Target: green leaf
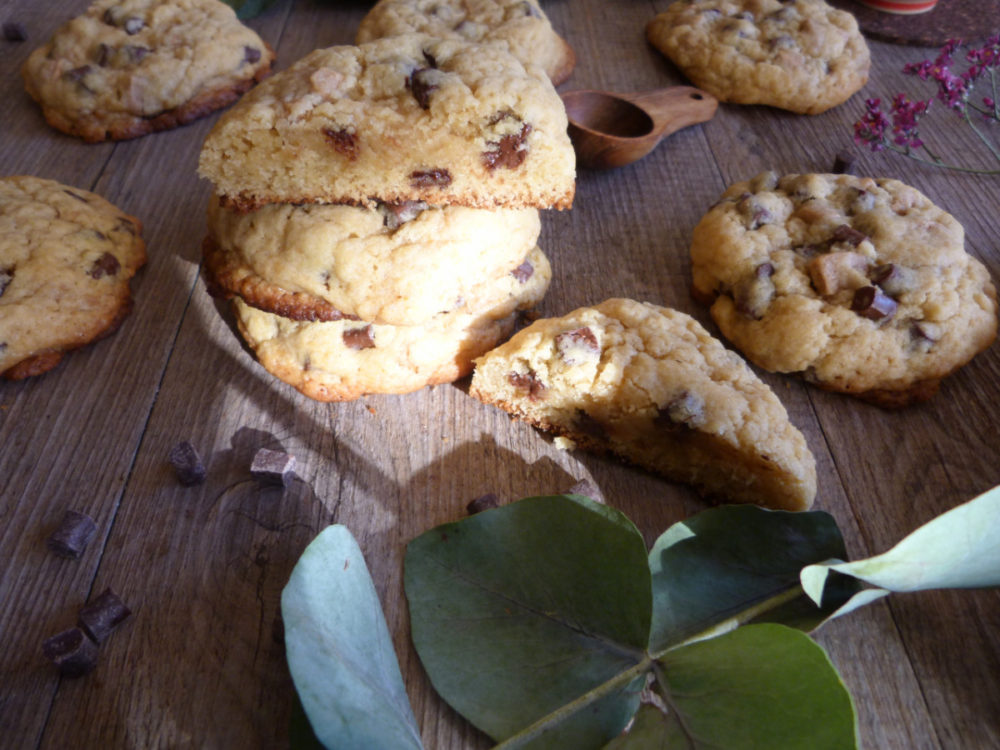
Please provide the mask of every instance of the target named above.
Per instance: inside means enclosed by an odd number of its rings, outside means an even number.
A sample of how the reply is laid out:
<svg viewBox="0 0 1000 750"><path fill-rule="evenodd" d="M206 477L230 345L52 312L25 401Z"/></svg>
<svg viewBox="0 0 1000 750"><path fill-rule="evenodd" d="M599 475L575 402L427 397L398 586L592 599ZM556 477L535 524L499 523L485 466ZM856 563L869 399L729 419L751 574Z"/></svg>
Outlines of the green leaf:
<svg viewBox="0 0 1000 750"><path fill-rule="evenodd" d="M662 709L648 704L640 711L630 732L607 745L607 750L649 750L667 748L691 750L843 750L857 747L857 726L851 698L824 651L804 633L780 625L764 624L744 627L727 634L671 650L658 661L657 677Z"/></svg>
<svg viewBox="0 0 1000 750"><path fill-rule="evenodd" d="M878 556L851 562L836 561L807 566L801 573L802 588L815 600L824 595L830 570L862 580L875 587L860 592L832 616L840 616L889 593L944 588L974 588L1000 585L1000 486L995 488L931 520L906 537L890 550Z"/></svg>
<svg viewBox="0 0 1000 750"><path fill-rule="evenodd" d="M281 596L287 659L296 690L317 738L330 750L410 749L422 748L419 731L409 704L385 619L373 584L358 545L346 527L334 524L323 531L303 552Z"/></svg>
<svg viewBox="0 0 1000 750"><path fill-rule="evenodd" d="M228 5L234 9L238 18L244 20L252 18L258 15L273 4L277 0L222 0Z"/></svg>
<svg viewBox="0 0 1000 750"><path fill-rule="evenodd" d="M857 587L856 582L831 587L820 609L802 593L798 574L806 564L847 556L843 540L833 518L828 513L773 511L747 505L712 508L671 527L656 541L649 555L653 587L653 617L649 650L653 654L713 629L719 633L745 622L773 621L806 630L812 629L847 600Z"/></svg>
<svg viewBox="0 0 1000 750"><path fill-rule="evenodd" d="M597 748L620 731L637 709L641 677L650 665L645 653L651 614L650 577L643 538L626 516L580 495L531 498L433 529L409 543L405 564L405 581L414 645L430 678L440 695L466 718L497 740L509 739L539 720L551 720L512 740L510 746Z"/></svg>

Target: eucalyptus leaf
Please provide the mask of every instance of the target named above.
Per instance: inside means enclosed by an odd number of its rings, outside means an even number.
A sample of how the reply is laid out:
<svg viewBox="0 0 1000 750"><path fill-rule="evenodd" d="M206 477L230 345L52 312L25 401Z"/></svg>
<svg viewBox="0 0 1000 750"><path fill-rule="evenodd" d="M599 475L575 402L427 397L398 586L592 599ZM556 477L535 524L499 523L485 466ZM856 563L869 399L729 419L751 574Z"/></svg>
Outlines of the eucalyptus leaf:
<svg viewBox="0 0 1000 750"><path fill-rule="evenodd" d="M865 581L876 588L861 591L839 609L833 616L842 615L892 592L903 592L942 588L974 588L1000 585L1000 486L995 488L931 520L903 539L889 551L874 557L850 562L837 560L806 566L801 573L802 586L814 601L818 601L828 586L828 578L831 571Z"/></svg>
<svg viewBox="0 0 1000 750"><path fill-rule="evenodd" d="M672 526L655 542L648 559L652 574L654 608L649 650L654 654L696 636L713 632L723 632L745 622L773 621L810 631L847 600L858 584L831 586L820 609L802 591L798 574L808 564L846 556L844 541L833 517L824 512L800 512L774 511L748 505L733 505L707 510Z"/></svg>
<svg viewBox="0 0 1000 750"><path fill-rule="evenodd" d="M435 688L448 703L495 740L510 740L509 746L596 748L620 732L637 708L639 691L649 661L645 654L651 616L650 577L643 537L625 515L580 495L530 498L433 529L409 543L405 564L405 583L414 645Z"/></svg>
<svg viewBox="0 0 1000 750"><path fill-rule="evenodd" d="M222 0L228 5L234 9L238 18L242 20L246 20L255 17L274 4L276 0Z"/></svg>
<svg viewBox="0 0 1000 750"><path fill-rule="evenodd" d="M843 750L857 747L857 726L851 697L822 648L800 631L775 624L745 626L727 634L670 650L657 662L659 705L643 705L629 733L611 742L605 750L661 750L665 748L683 748L687 750L753 750L777 748L784 750Z"/></svg>
<svg viewBox="0 0 1000 750"><path fill-rule="evenodd" d="M411 710L380 603L360 549L350 532L339 524L324 529L302 553L283 592L281 606L288 664L298 695L317 739L330 750L411 750L421 748L420 733Z"/></svg>

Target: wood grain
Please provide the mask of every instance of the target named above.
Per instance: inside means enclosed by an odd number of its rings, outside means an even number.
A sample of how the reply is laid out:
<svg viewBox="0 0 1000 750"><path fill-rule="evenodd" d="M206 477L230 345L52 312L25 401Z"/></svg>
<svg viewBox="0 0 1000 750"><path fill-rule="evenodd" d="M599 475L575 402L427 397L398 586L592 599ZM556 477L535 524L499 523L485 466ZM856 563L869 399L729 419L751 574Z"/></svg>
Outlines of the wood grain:
<svg viewBox="0 0 1000 750"><path fill-rule="evenodd" d="M4 174L34 174L95 190L143 220L150 259L133 284L137 308L116 335L71 355L55 371L31 381L0 383L0 733L4 747L284 747L292 701L278 615L280 590L304 545L331 521L347 524L360 542L384 606L416 716L427 748L486 748L491 742L454 713L434 694L409 641L401 565L407 541L434 525L461 517L468 500L491 490L506 499L564 490L581 478L591 478L652 542L668 525L706 507L691 490L606 459L560 451L545 436L467 397L464 382L401 396L375 396L344 404L315 403L265 373L235 335L229 309L208 296L197 272L209 186L194 174L199 148L215 117L126 143L89 145L50 130L20 84L19 68L29 51L87 2L0 0L0 18L26 24L28 43L0 42L0 154ZM606 172L580 170L574 209L544 214L541 245L552 261L555 279L539 313L552 316L617 295L647 300L689 312L717 333L705 309L691 300L688 243L694 224L729 183L768 168L784 172L827 171L837 150L848 146L866 95L888 97L917 83L900 72L904 63L934 52L873 42L873 76L863 92L823 116L801 117L761 107L721 106L713 121L675 133L637 164ZM995 427L1000 414L1000 355L995 345L950 379L930 403L891 413L764 372L817 457L820 485L816 506L838 519L853 557L882 551L920 524L1000 482ZM1000 593L949 591L895 597L830 624L818 635L855 697L864 747L897 749L1000 746ZM579 55L579 66L563 89L592 88L632 92L688 83L645 39L644 26L666 0L548 0L545 10ZM857 151L861 173L900 178L927 193L966 227L969 250L1000 277L1000 192L995 178L945 173L888 155ZM347 43L370 3L281 0L251 24L277 49L280 70L317 46ZM78 607L110 586L134 609L134 616L101 649L99 669L82 680L61 680L40 653L42 639L73 624ZM87 512L98 522L99 534L80 561L59 560L45 551L44 540L67 507ZM260 487L247 475L250 459L259 447L281 448L297 456L297 480L285 492ZM179 487L165 459L172 445L192 439L210 467L205 485ZM934 144L974 163L980 148L940 110Z"/></svg>

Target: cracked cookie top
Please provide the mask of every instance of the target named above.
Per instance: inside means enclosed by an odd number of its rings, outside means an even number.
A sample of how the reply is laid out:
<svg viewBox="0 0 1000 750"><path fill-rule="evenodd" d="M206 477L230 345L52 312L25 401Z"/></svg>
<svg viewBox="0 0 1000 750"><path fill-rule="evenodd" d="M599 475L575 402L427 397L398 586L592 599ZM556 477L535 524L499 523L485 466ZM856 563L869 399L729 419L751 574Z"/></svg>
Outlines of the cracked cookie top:
<svg viewBox="0 0 1000 750"><path fill-rule="evenodd" d="M49 371L60 361L64 352L82 346L115 330L132 308L129 281L146 258L140 222L94 193L37 177L15 176L0 179L0 373L13 380Z"/></svg>
<svg viewBox="0 0 1000 750"><path fill-rule="evenodd" d="M557 86L568 78L575 64L575 55L567 43L554 31L548 18L536 0L380 0L361 21L355 40L360 44L380 38L414 32L424 33L435 37L461 39L473 43L498 41L506 43L512 54L525 65L539 65Z"/></svg>
<svg viewBox="0 0 1000 750"><path fill-rule="evenodd" d="M691 252L694 294L711 305L711 314L725 336L754 363L769 371L797 373L826 388L860 396L885 406L900 406L932 396L941 380L995 340L997 325L996 291L984 265L964 251L964 232L958 221L920 192L896 180L826 174L778 175L770 172L731 186L694 229Z"/></svg>
<svg viewBox="0 0 1000 750"><path fill-rule="evenodd" d="M854 17L819 0L680 0L652 20L646 28L649 41L672 60L690 80L722 101L743 104L764 104L804 114L818 114L847 100L867 82L871 55Z"/></svg>
<svg viewBox="0 0 1000 750"><path fill-rule="evenodd" d="M546 430L569 438L582 447L613 453L626 460L676 480L688 482L712 498L800 510L812 504L816 489L815 461L802 435L789 421L786 410L768 386L758 378L740 356L726 348L689 315L648 303L614 298L593 307L583 307L561 317L538 320L477 361L469 394Z"/></svg>
<svg viewBox="0 0 1000 750"><path fill-rule="evenodd" d="M218 0L98 0L79 16L58 27L52 38L29 56L22 69L27 91L42 107L46 119L53 127L91 142L126 139L180 125L229 104L270 71L274 54L255 32L239 22L231 8Z"/></svg>

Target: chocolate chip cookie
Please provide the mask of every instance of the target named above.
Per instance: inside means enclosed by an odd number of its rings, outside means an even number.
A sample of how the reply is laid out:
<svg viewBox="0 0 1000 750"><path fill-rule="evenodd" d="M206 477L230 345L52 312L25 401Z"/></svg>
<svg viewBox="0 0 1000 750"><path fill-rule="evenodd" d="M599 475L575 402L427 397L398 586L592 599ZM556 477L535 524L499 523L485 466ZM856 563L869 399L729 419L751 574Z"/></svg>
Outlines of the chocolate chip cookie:
<svg viewBox="0 0 1000 750"><path fill-rule="evenodd" d="M964 251L964 231L956 219L915 189L895 180L828 174L778 175L765 173L729 188L694 229L691 251L694 295L711 305L711 314L725 336L754 363L769 371L795 373L824 388L854 395L887 407L906 405L933 396L942 380L992 343L997 333L997 293L984 265Z"/></svg>
<svg viewBox="0 0 1000 750"><path fill-rule="evenodd" d="M522 311L542 300L552 277L547 258L536 248L527 258L532 270L518 278L508 277L497 282L505 287L507 294L502 302L488 307L465 309L440 315L419 326L396 326L349 320L313 322L296 321L259 310L235 297L233 304L239 330L265 369L311 398L322 401L347 401L369 393L395 394L411 392L426 386L454 381L471 371L473 360L511 334Z"/></svg>
<svg viewBox="0 0 1000 750"><path fill-rule="evenodd" d="M27 91L41 106L46 120L55 128L90 142L127 139L180 126L229 104L269 73L275 55L256 33L239 22L231 8L218 0L98 0L81 15L60 26L50 40L30 55L21 70Z"/></svg>
<svg viewBox="0 0 1000 750"><path fill-rule="evenodd" d="M568 438L580 447L617 456L673 480L686 482L712 498L793 510L810 507L816 492L815 461L801 433L790 423L783 405L740 357L726 349L690 316L670 309L626 299L610 299L594 307L580 308L560 318L538 320L477 361L469 394L543 429Z"/></svg>
<svg viewBox="0 0 1000 750"><path fill-rule="evenodd" d="M526 65L539 65L557 86L569 77L575 64L575 54L567 42L554 31L548 18L536 0L380 0L362 20L355 41L360 44L380 38L414 32L424 33L434 37L462 39L473 43L498 41L506 43L514 56Z"/></svg>
<svg viewBox="0 0 1000 750"><path fill-rule="evenodd" d="M804 114L818 114L845 101L867 83L871 55L854 17L819 0L680 0L652 20L647 27L647 39L674 62L695 85L713 94L721 101L742 104L764 104Z"/></svg>
<svg viewBox="0 0 1000 750"><path fill-rule="evenodd" d="M0 374L9 379L19 379L47 372L58 364L64 353L112 333L130 312L132 305L129 280L146 259L139 220L124 213L98 195L53 181L27 176L13 176L0 179Z"/></svg>
<svg viewBox="0 0 1000 750"><path fill-rule="evenodd" d="M483 208L506 207L569 208L575 189L575 157L568 137L566 112L550 81L538 68L527 69L500 44L474 44L410 34L355 46L340 46L317 50L254 89L220 118L203 145L199 169L227 204L246 211L267 203L352 203L370 206L420 201L433 205L460 205Z"/></svg>
<svg viewBox="0 0 1000 750"><path fill-rule="evenodd" d="M431 207L424 203L382 204L375 208L320 204L270 204L245 214L224 208L213 198L208 211L209 237L204 246L205 271L222 294L236 294L252 306L292 319L313 321L352 318L381 324L424 325L440 313L469 307L491 307L508 294L499 278L525 272L522 265L537 242L541 226L537 209L474 209L457 206Z"/></svg>

